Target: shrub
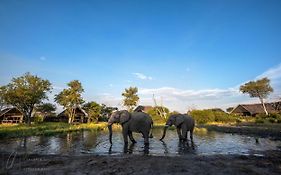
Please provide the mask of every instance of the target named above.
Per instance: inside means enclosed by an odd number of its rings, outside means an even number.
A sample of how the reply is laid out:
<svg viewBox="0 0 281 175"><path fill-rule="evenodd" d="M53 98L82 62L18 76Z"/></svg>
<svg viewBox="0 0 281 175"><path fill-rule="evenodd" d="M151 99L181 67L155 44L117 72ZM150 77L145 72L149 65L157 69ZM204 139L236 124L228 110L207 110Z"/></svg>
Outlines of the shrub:
<svg viewBox="0 0 281 175"><path fill-rule="evenodd" d="M156 124L158 123L161 124L166 122L166 119L162 117L161 116L159 113L160 112L156 109L160 107L154 107L150 109L146 112L152 117L152 119L155 125ZM163 107L165 108L164 109L167 115L167 117L169 116L169 112L168 108Z"/></svg>
<svg viewBox="0 0 281 175"><path fill-rule="evenodd" d="M269 123L267 122L272 123L281 123L281 115L277 113L273 113L268 115L264 114L258 114L256 117L255 122L257 123L261 123L261 121L263 121L262 123Z"/></svg>
<svg viewBox="0 0 281 175"><path fill-rule="evenodd" d="M220 122L225 123L232 122L236 122L237 118L236 116L229 114L226 113L222 111L206 110L194 110L190 112L191 116L195 119L196 123L201 124L205 124L209 122Z"/></svg>
<svg viewBox="0 0 281 175"><path fill-rule="evenodd" d="M44 117L43 116L39 114L35 114L33 118L33 122L36 123L42 123L44 119Z"/></svg>

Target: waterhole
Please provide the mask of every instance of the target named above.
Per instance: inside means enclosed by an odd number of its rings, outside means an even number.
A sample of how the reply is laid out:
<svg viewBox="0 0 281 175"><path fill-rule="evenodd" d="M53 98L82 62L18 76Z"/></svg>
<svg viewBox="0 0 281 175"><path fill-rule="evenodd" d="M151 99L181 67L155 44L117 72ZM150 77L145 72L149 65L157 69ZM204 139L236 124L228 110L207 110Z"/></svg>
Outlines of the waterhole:
<svg viewBox="0 0 281 175"><path fill-rule="evenodd" d="M281 141L275 141L268 138L261 138L235 134L224 133L202 130L196 131L195 133L193 142L189 141L184 143L178 141L176 130L168 130L164 141L158 141L162 134L162 129L154 129L153 132L154 138L151 138L149 146L144 146L144 141L141 134L135 133L133 135L137 143L133 144L130 143L126 146L124 146L122 134L118 131L113 132L113 144L109 145L108 132L106 131L95 132L87 131L63 134L52 136L32 136L23 138L1 139L0 148L0 152L13 152L31 154L39 154L46 155L50 154L63 155L78 155L85 154L108 155L135 154L145 154L157 156L161 156L165 155L170 156L175 156L193 154L201 155L224 154L234 154L247 155L263 151L280 149Z"/></svg>

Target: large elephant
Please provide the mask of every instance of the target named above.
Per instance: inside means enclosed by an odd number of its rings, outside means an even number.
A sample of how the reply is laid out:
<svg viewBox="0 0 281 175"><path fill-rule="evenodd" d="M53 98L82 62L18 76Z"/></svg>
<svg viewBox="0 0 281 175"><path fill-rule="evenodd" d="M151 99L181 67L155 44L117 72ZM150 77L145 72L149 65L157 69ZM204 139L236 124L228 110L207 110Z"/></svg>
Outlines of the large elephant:
<svg viewBox="0 0 281 175"><path fill-rule="evenodd" d="M147 114L142 112L136 112L130 113L126 110L121 110L123 111L117 111L113 113L110 117L108 121L109 137L110 142L112 145L112 124L115 123L120 123L122 126L122 132L124 140L124 143L127 144L128 142L128 135L132 143L136 143L135 139L133 137L132 132L142 133L142 134L144 138L144 142L147 146L149 143L149 134L153 124L152 118ZM150 136L152 137L152 133Z"/></svg>
<svg viewBox="0 0 281 175"><path fill-rule="evenodd" d="M159 140L163 140L165 137L167 128L170 126L175 125L177 129L177 133L180 141L185 141L187 140L187 136L188 130L190 133L190 139L193 140L193 131L195 126L195 122L193 118L185 114L172 114L168 119L166 123L166 125L164 129L162 138Z"/></svg>

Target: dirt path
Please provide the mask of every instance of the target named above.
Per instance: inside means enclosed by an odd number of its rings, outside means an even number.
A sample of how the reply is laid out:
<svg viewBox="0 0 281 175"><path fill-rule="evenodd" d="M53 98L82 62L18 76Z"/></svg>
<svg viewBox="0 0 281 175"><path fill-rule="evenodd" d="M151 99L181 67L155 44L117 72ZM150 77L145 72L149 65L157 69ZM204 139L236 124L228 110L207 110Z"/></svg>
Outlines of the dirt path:
<svg viewBox="0 0 281 175"><path fill-rule="evenodd" d="M281 151L272 151L270 152L265 152L263 157L258 156L224 155L214 155L210 156L192 155L174 157L129 155L111 156L98 156L94 155L72 156L46 155L48 156L38 155L17 155L13 164L11 159L6 165L9 156L8 154L2 154L0 159L2 163L0 174L82 174L159 174L194 174L198 175L203 174L237 174L241 175L246 174L274 175L281 174Z"/></svg>

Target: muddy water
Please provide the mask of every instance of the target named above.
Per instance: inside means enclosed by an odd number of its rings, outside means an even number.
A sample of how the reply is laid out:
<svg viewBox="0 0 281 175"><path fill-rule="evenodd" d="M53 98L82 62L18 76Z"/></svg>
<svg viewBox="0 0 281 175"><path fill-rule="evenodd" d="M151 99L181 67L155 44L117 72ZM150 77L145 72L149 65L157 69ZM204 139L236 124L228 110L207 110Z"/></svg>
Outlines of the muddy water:
<svg viewBox="0 0 281 175"><path fill-rule="evenodd" d="M172 130L168 130L164 142L158 141L162 134L162 130L158 129L153 130L154 138L150 139L150 143L149 147L144 147L143 139L140 134L134 133L134 137L137 142L135 145L130 144L124 147L122 135L120 132L113 132L113 144L111 147L108 140L108 132L105 131L101 132L92 132L88 131L45 137L47 136L33 136L24 138L4 139L0 139L0 152L12 152L32 154L54 154L71 155L92 154L105 155L110 154L114 155L123 154L146 154L158 156L166 155L171 156L194 154L204 154L208 155L217 154L242 154L240 155L256 154L259 152L269 150L276 150L281 148L281 141L274 141L267 138L258 138L234 134L221 133L215 132L199 131L195 132L194 142L189 141L186 143L179 143L177 136L176 131Z"/></svg>

